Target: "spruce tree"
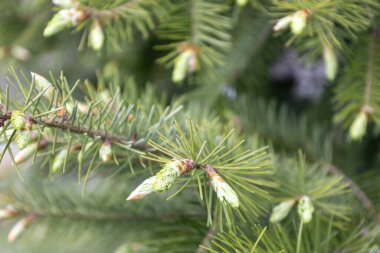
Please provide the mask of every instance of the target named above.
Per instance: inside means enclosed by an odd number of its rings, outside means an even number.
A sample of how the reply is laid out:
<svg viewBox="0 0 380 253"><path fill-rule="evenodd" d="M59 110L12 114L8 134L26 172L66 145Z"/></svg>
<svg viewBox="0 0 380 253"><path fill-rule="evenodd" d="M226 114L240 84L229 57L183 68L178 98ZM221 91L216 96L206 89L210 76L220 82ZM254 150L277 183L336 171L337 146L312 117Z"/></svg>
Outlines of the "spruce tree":
<svg viewBox="0 0 380 253"><path fill-rule="evenodd" d="M375 0L176 0L2 0L0 4L0 162L0 252L50 252L85 253L176 252L380 253L380 178L379 174L380 78L380 2Z"/></svg>

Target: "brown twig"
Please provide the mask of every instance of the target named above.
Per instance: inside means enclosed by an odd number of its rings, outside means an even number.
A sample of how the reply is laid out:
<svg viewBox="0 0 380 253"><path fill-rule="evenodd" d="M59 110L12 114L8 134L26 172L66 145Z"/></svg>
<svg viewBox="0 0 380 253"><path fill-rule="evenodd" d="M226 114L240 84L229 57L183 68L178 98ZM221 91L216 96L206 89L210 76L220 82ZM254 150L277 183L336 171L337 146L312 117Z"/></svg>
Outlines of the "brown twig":
<svg viewBox="0 0 380 253"><path fill-rule="evenodd" d="M95 139L101 139L105 141L107 140L113 142L126 142L130 141L125 136L121 135L116 135L108 133L104 131L94 130L87 127L78 127L73 125L66 121L61 122L60 120L52 120L48 118L38 118L38 119L28 115L28 117L32 123L42 126L64 130L68 130L72 133L89 136ZM8 113L0 115L0 121L6 121L11 119L12 112L8 112ZM139 148L138 146L133 148Z"/></svg>
<svg viewBox="0 0 380 253"><path fill-rule="evenodd" d="M202 246L206 247L210 245L210 241L212 237L216 230L216 226L217 226L216 224L211 226L210 227L207 232L205 236L202 240L201 243L198 248L196 252L197 253L205 253L206 251L206 249L202 247L200 246Z"/></svg>
<svg viewBox="0 0 380 253"><path fill-rule="evenodd" d="M371 32L368 50L368 60L367 69L366 80L364 96L364 107L368 107L370 103L370 98L373 82L374 63L376 47L376 40L378 33L377 27L374 25Z"/></svg>
<svg viewBox="0 0 380 253"><path fill-rule="evenodd" d="M349 186L353 193L366 209L374 213L376 211L374 206L370 199L367 196L355 182L344 174L339 168L334 165L329 165L328 170L331 174L343 177L345 182L347 182Z"/></svg>

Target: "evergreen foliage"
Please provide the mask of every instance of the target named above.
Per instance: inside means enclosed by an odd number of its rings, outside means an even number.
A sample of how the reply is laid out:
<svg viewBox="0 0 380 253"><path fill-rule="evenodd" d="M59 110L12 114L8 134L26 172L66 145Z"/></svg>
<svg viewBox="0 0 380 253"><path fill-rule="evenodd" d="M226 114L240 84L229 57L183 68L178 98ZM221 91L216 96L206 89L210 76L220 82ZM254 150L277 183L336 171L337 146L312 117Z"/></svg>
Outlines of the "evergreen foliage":
<svg viewBox="0 0 380 253"><path fill-rule="evenodd" d="M380 3L375 0L292 0L281 1L239 0L47 0L25 1L3 0L0 4L0 70L9 69L0 80L0 252L107 252L116 253L139 252L255 252L324 253L339 252L380 253L380 246L378 166L380 111ZM299 52L299 63L309 71L315 63L322 67L324 84L329 83L322 96L311 101L301 100L273 81L271 68L285 48ZM291 73L283 73L284 79L291 79Z"/></svg>

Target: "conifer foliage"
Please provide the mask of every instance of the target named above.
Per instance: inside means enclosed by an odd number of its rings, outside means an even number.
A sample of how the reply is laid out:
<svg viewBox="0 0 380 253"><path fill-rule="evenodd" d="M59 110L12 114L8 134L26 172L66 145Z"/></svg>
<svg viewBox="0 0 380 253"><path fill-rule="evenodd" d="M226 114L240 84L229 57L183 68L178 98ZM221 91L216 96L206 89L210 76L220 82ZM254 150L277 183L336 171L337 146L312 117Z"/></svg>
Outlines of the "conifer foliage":
<svg viewBox="0 0 380 253"><path fill-rule="evenodd" d="M116 0L47 0L25 1L3 0L0 4L0 70L0 200L0 252L90 252L94 253L165 252L200 252L380 253L379 149L380 105L380 4L377 0ZM322 70L309 86L311 91L320 79L325 89L321 97L304 101L275 81L273 66L282 53L289 50L297 52L298 58L286 66L304 66L304 77L318 65ZM281 69L282 79L292 79L293 74Z"/></svg>

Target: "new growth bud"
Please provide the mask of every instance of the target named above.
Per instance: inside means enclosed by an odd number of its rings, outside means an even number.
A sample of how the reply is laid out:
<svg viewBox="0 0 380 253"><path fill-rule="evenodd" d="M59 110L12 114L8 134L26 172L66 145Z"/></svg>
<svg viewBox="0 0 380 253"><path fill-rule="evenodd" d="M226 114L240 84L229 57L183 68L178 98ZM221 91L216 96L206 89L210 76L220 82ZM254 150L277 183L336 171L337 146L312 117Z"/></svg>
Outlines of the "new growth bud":
<svg viewBox="0 0 380 253"><path fill-rule="evenodd" d="M14 129L17 130L23 130L25 127L26 122L26 118L24 113L20 111L14 111L12 114L11 118L11 122Z"/></svg>
<svg viewBox="0 0 380 253"><path fill-rule="evenodd" d="M107 141L103 143L99 151L99 154L102 160L103 161L105 162L110 160L112 155L112 146L111 142Z"/></svg>
<svg viewBox="0 0 380 253"><path fill-rule="evenodd" d="M367 126L368 118L367 112L366 111L362 109L357 115L354 120L349 129L350 137L354 140L360 140L365 134Z"/></svg>
<svg viewBox="0 0 380 253"><path fill-rule="evenodd" d="M30 142L30 135L29 131L20 131L16 133L15 138L15 143L18 149L21 150L25 149L29 144Z"/></svg>
<svg viewBox="0 0 380 253"><path fill-rule="evenodd" d="M248 0L236 0L237 5L241 7L244 7L248 2Z"/></svg>
<svg viewBox="0 0 380 253"><path fill-rule="evenodd" d="M179 56L175 59L175 63L173 72L172 77L173 82L178 83L184 80L187 73L192 73L196 70L197 64L197 58L195 50L192 48L188 48L181 52Z"/></svg>
<svg viewBox="0 0 380 253"><path fill-rule="evenodd" d="M15 155L15 160L16 164L19 164L30 158L37 150L41 150L47 147L48 143L46 140L41 140L41 142L39 143L33 143L28 146L24 149L17 153L16 157Z"/></svg>
<svg viewBox="0 0 380 253"><path fill-rule="evenodd" d="M18 212L15 208L15 207L11 205L7 205L4 209L0 209L0 221L16 216L18 213Z"/></svg>
<svg viewBox="0 0 380 253"><path fill-rule="evenodd" d="M330 79L330 81L334 80L337 73L338 65L335 53L331 47L326 46L324 49L323 55L325 68L326 75L329 81Z"/></svg>
<svg viewBox="0 0 380 253"><path fill-rule="evenodd" d="M61 31L66 28L76 26L80 23L84 21L88 16L86 12L80 9L76 8L72 8L68 9L65 9L61 10L53 16L53 17L49 22L43 33L45 37L51 36Z"/></svg>
<svg viewBox="0 0 380 253"><path fill-rule="evenodd" d="M300 35L306 26L306 23L308 15L308 12L305 10L302 10L295 12L292 17L291 29L293 34L296 35Z"/></svg>
<svg viewBox="0 0 380 253"><path fill-rule="evenodd" d="M295 204L295 200L291 199L291 200L284 201L274 207L272 213L270 217L270 221L271 223L275 223L279 222L285 218L287 216L294 205Z"/></svg>
<svg viewBox="0 0 380 253"><path fill-rule="evenodd" d="M178 171L175 167L170 165L171 164L168 164L156 174L156 178L153 184L154 191L159 192L163 192L169 190L169 189L172 185L177 177L180 175Z"/></svg>
<svg viewBox="0 0 380 253"><path fill-rule="evenodd" d="M215 169L210 166L206 166L206 172L209 177L211 181L211 184L214 190L217 194L217 196L222 203L227 204L233 207L234 208L238 208L239 206L239 199L237 194L236 193L226 181L217 173Z"/></svg>
<svg viewBox="0 0 380 253"><path fill-rule="evenodd" d="M154 176L147 179L140 184L128 197L127 200L138 200L142 198L150 193L154 191L153 184L155 180L155 176Z"/></svg>
<svg viewBox="0 0 380 253"><path fill-rule="evenodd" d="M18 45L15 45L11 47L11 52L10 52L13 57L19 60L24 61L28 61L26 60L30 59L31 55L30 51L26 48Z"/></svg>
<svg viewBox="0 0 380 253"><path fill-rule="evenodd" d="M98 20L96 20L92 25L89 36L88 41L89 47L97 51L101 49L103 45L105 37L104 38L104 34L100 24Z"/></svg>
<svg viewBox="0 0 380 253"><path fill-rule="evenodd" d="M274 31L278 31L286 28L289 26L293 19L293 16L292 15L288 15L288 16L283 17L277 21L277 22L273 28Z"/></svg>
<svg viewBox="0 0 380 253"><path fill-rule="evenodd" d="M175 160L165 164L163 168L154 176L147 179L134 190L126 200L133 200L140 199L146 195L154 191L157 192L164 192L170 189L176 178L183 174L188 172L195 168L195 164L194 164L193 160L186 159L184 160Z"/></svg>
<svg viewBox="0 0 380 253"><path fill-rule="evenodd" d="M192 160L176 160L169 163L165 164L163 169L162 169L156 174L156 178L153 184L153 187L156 192L163 192L168 190L172 185L177 177L178 177L182 174L187 172L192 168L194 167L194 164Z"/></svg>
<svg viewBox="0 0 380 253"><path fill-rule="evenodd" d="M297 210L299 215L302 222L306 224L310 222L311 222L313 213L314 211L314 206L311 200L308 196L302 196L298 201L298 205Z"/></svg>
<svg viewBox="0 0 380 253"><path fill-rule="evenodd" d="M11 242L12 242L17 239L20 235L35 217L35 215L34 214L30 214L25 217L17 222L12 228L9 234L8 235L8 241Z"/></svg>
<svg viewBox="0 0 380 253"><path fill-rule="evenodd" d="M53 161L53 163L51 169L52 172L55 173L62 171L62 168L67 154L68 150L64 149L65 150L61 150L55 157Z"/></svg>
<svg viewBox="0 0 380 253"><path fill-rule="evenodd" d="M300 10L292 14L286 16L279 19L273 28L274 31L278 31L286 28L290 25L292 33L295 35L299 35L303 31L306 26L307 20L311 12L307 9L304 10Z"/></svg>
<svg viewBox="0 0 380 253"><path fill-rule="evenodd" d="M37 149L37 143L33 143L21 151L17 153L16 157L15 155L15 160L16 164L19 164L31 157Z"/></svg>

